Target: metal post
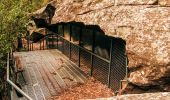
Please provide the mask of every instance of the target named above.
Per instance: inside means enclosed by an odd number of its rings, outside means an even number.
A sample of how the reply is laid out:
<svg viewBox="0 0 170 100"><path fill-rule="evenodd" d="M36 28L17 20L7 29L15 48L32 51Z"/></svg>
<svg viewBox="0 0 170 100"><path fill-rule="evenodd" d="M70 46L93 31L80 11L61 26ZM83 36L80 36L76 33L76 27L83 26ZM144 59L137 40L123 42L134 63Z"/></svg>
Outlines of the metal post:
<svg viewBox="0 0 170 100"><path fill-rule="evenodd" d="M112 57L112 53L113 45L112 47L113 43L113 40L111 38L111 42L109 43L111 43L110 48L110 57L109 68L108 81L108 86L110 89L110 78L111 74L110 76L111 72L111 67Z"/></svg>
<svg viewBox="0 0 170 100"><path fill-rule="evenodd" d="M27 49L29 52L29 44L27 40Z"/></svg>
<svg viewBox="0 0 170 100"><path fill-rule="evenodd" d="M59 49L58 46L58 41L59 29L58 30L59 24L57 27L57 49Z"/></svg>
<svg viewBox="0 0 170 100"><path fill-rule="evenodd" d="M7 81L7 88L8 100L9 100L13 99L11 97L11 87L9 83Z"/></svg>
<svg viewBox="0 0 170 100"><path fill-rule="evenodd" d="M30 43L30 51L32 51L32 43Z"/></svg>
<svg viewBox="0 0 170 100"><path fill-rule="evenodd" d="M29 51L31 51L31 43L29 41Z"/></svg>
<svg viewBox="0 0 170 100"><path fill-rule="evenodd" d="M125 79L128 79L128 58L126 54L125 58L126 60L125 64L126 62L126 74Z"/></svg>
<svg viewBox="0 0 170 100"><path fill-rule="evenodd" d="M52 50L54 47L54 35L52 35L52 40L51 38L52 44Z"/></svg>
<svg viewBox="0 0 170 100"><path fill-rule="evenodd" d="M94 53L95 45L95 32L96 34L95 30L93 30L92 41L93 39L92 48L92 53ZM91 53L91 69L90 74L92 77L93 71L93 64L94 60L93 62L94 58L94 57Z"/></svg>
<svg viewBox="0 0 170 100"><path fill-rule="evenodd" d="M32 51L32 43L30 41L30 51Z"/></svg>
<svg viewBox="0 0 170 100"><path fill-rule="evenodd" d="M62 42L62 53L64 53L64 39L61 38ZM63 36L61 37L64 37L64 24L62 25L63 29L63 35L62 33Z"/></svg>
<svg viewBox="0 0 170 100"><path fill-rule="evenodd" d="M32 43L32 52L33 50L33 41Z"/></svg>
<svg viewBox="0 0 170 100"><path fill-rule="evenodd" d="M80 55L81 57L81 51L80 46L81 48L81 43L82 37L81 39L82 35L82 27L80 27L81 29L80 28L79 39L79 47L80 45L79 49L79 53L78 56L79 54L78 63L79 68L81 64L81 60L80 62L81 58Z"/></svg>
<svg viewBox="0 0 170 100"><path fill-rule="evenodd" d="M46 44L47 50L49 48L48 39L48 37L46 37Z"/></svg>
<svg viewBox="0 0 170 100"><path fill-rule="evenodd" d="M43 51L44 49L44 39L42 40L43 44Z"/></svg>
<svg viewBox="0 0 170 100"><path fill-rule="evenodd" d="M69 57L71 60L71 42L69 42ZM69 41L71 41L72 31L72 27L70 23L70 37Z"/></svg>
<svg viewBox="0 0 170 100"><path fill-rule="evenodd" d="M27 41L27 48L29 52L29 38Z"/></svg>
<svg viewBox="0 0 170 100"><path fill-rule="evenodd" d="M30 41L30 51L32 51L32 43Z"/></svg>
<svg viewBox="0 0 170 100"><path fill-rule="evenodd" d="M41 49L41 40L40 42L40 51Z"/></svg>
<svg viewBox="0 0 170 100"><path fill-rule="evenodd" d="M30 40L30 34L28 37L28 51L32 51L29 49L31 49L30 45L31 47Z"/></svg>
<svg viewBox="0 0 170 100"><path fill-rule="evenodd" d="M47 37L45 37L46 43L46 47L48 50L48 41ZM47 30L46 28L45 33L47 36Z"/></svg>

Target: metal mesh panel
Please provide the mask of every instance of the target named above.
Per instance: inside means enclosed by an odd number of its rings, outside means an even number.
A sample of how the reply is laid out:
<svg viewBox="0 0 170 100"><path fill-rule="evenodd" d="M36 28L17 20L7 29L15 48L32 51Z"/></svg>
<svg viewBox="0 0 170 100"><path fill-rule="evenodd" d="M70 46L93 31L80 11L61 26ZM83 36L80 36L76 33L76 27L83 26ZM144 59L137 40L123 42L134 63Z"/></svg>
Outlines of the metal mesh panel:
<svg viewBox="0 0 170 100"><path fill-rule="evenodd" d="M123 80L125 78L126 72L126 60L124 52L125 54L125 44L124 44L120 42L116 43L113 43L112 57L111 68L110 83L110 88L111 86L112 90L116 91L119 90L120 86L120 80Z"/></svg>
<svg viewBox="0 0 170 100"><path fill-rule="evenodd" d="M106 62L96 57L93 57L93 74L92 72L93 77L102 82L103 84L107 85L108 84L108 80L109 68L109 63Z"/></svg>
<svg viewBox="0 0 170 100"><path fill-rule="evenodd" d="M53 48L56 49L57 47L57 36L55 34L53 37Z"/></svg>
<svg viewBox="0 0 170 100"><path fill-rule="evenodd" d="M80 68L87 74L91 74L89 72L91 68L91 54L87 52L84 50L80 50Z"/></svg>
<svg viewBox="0 0 170 100"><path fill-rule="evenodd" d="M70 49L69 46L70 48L70 43L68 41L64 40L63 41L63 54L65 54L68 58L70 54Z"/></svg>
<svg viewBox="0 0 170 100"><path fill-rule="evenodd" d="M58 50L62 52L63 52L63 39L59 37L58 38Z"/></svg>
<svg viewBox="0 0 170 100"><path fill-rule="evenodd" d="M48 43L48 47L49 49L53 49L57 47L57 38L54 34L53 36L49 36L47 39Z"/></svg>
<svg viewBox="0 0 170 100"><path fill-rule="evenodd" d="M72 44L71 45L71 60L78 65L79 61L78 63L79 59L79 48L76 46Z"/></svg>

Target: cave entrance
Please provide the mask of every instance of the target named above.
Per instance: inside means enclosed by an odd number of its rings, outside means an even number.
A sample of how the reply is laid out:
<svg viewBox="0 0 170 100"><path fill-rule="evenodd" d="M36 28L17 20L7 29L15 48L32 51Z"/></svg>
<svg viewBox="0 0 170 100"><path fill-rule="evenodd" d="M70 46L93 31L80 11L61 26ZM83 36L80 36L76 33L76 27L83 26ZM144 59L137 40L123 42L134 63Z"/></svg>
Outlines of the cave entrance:
<svg viewBox="0 0 170 100"><path fill-rule="evenodd" d="M66 23L58 23L49 27L48 28L48 34L55 34L57 37L53 40L58 42L54 46L61 51L64 54L73 62L84 71L87 75L92 76L103 83L103 84L107 85L114 91L118 91L120 88L120 84L121 80L123 80L127 74L125 48L126 43L123 39L106 36L99 26L95 25L84 25L83 23L74 22L70 22Z"/></svg>

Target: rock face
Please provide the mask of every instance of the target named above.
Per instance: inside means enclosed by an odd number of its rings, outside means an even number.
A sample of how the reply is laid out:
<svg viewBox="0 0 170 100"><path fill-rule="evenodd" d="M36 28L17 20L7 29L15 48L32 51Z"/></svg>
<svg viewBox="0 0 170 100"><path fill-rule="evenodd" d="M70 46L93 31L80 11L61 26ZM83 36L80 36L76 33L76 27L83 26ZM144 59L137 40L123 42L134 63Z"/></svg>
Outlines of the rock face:
<svg viewBox="0 0 170 100"><path fill-rule="evenodd" d="M88 25L99 25L106 35L112 36L121 38L125 40L127 45L126 46L127 53L129 60L129 69L130 71L128 80L129 82L138 86L143 86L162 85L169 84L170 74L170 0L57 0L49 3L56 8L55 13L51 20L50 24L55 24L61 22L71 22L69 21L82 22Z"/></svg>
<svg viewBox="0 0 170 100"><path fill-rule="evenodd" d="M107 100L169 100L170 98L170 93L168 92L164 92L166 93L152 93L138 94L134 94L126 95L118 96L110 98L107 98ZM98 100L106 100L106 98L102 98L104 99L101 98L99 99L95 99Z"/></svg>

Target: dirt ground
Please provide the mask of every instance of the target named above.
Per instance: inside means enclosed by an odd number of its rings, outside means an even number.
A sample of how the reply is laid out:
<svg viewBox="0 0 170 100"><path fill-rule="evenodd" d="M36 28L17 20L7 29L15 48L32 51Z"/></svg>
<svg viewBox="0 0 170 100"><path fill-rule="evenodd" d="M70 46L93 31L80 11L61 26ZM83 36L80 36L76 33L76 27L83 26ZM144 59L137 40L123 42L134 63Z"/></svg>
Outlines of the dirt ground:
<svg viewBox="0 0 170 100"><path fill-rule="evenodd" d="M49 100L71 100L86 99L104 98L110 97L114 96L114 94L111 89L110 89L106 86L104 85L100 82L91 77L92 78L90 78L83 84L78 84L75 86L71 87L68 89L64 91L58 96L51 97Z"/></svg>

